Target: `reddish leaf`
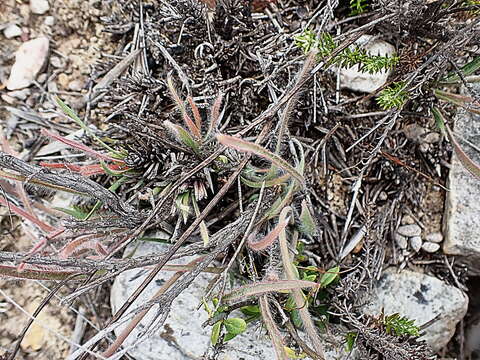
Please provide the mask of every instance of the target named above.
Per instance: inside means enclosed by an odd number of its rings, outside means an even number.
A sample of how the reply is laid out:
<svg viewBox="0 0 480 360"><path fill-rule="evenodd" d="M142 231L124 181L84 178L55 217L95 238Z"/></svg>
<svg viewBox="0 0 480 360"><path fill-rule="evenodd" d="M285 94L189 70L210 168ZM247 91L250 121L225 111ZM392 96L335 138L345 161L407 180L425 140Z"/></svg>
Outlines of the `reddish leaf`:
<svg viewBox="0 0 480 360"><path fill-rule="evenodd" d="M76 141L72 140L66 138L55 134L45 129L41 130L42 135L44 135L70 146L70 147L78 149L84 152L92 155L97 158L110 161L119 162L123 163L123 160L116 159L92 149L85 145Z"/></svg>

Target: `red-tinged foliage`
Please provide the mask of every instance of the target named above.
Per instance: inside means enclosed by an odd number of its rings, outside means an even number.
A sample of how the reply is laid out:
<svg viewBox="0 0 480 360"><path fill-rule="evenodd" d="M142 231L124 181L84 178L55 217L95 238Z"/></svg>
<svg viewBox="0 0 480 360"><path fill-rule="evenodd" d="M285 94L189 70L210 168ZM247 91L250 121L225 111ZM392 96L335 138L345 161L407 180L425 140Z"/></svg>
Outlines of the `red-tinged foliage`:
<svg viewBox="0 0 480 360"><path fill-rule="evenodd" d="M67 169L81 174L82 175L87 177L95 175L101 175L106 173L104 169L101 164L96 164L80 166L81 165L62 163L50 163L40 162L39 165L43 167L49 168L62 169ZM117 164L109 164L111 165L106 165L110 170L115 171L127 170L127 167Z"/></svg>
<svg viewBox="0 0 480 360"><path fill-rule="evenodd" d="M45 129L41 130L42 135L44 135L61 142L73 148L78 149L95 157L102 160L112 161L120 163L124 163L124 161L119 159L114 158L99 152L83 144L76 141L72 140L66 138L55 134Z"/></svg>

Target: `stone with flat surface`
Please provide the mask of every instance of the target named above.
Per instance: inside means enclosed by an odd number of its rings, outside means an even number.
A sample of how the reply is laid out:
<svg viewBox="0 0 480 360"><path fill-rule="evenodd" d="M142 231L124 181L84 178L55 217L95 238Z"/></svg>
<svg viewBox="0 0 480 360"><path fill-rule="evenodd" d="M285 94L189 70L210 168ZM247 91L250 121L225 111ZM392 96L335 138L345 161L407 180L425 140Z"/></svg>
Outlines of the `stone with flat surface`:
<svg viewBox="0 0 480 360"><path fill-rule="evenodd" d="M446 200L444 222L444 232L445 238L443 246L443 250L446 254L463 256L469 259L472 266L480 271L480 180L476 178L466 170L459 160L457 156L453 153L448 181L448 188L451 190L446 193ZM456 118L454 130L460 143L462 138L478 146L480 143L480 115L474 114L460 108ZM466 152L468 156L478 164L480 164L480 155L479 151L474 149L467 144L461 142L462 149ZM475 84L474 89L480 90L480 86Z"/></svg>
<svg viewBox="0 0 480 360"><path fill-rule="evenodd" d="M378 317L383 308L385 315L397 313L415 321L415 325L420 326L439 316L437 320L424 330L426 334L422 337L433 350L437 351L446 345L454 334L457 323L465 316L468 305L468 298L462 291L455 287L447 284L432 276L407 270L397 273L396 269L391 268L384 272L371 295L370 304L364 309L365 313Z"/></svg>
<svg viewBox="0 0 480 360"><path fill-rule="evenodd" d="M209 281L213 278L213 274L202 273L198 276L195 281L174 300L171 305L171 311L164 324L159 331L132 348L129 352L135 358L145 360L181 360L200 359L210 346L211 327L201 327L209 317L203 307L197 309L202 300ZM268 336L259 322L258 322L249 324L246 332L227 342L218 357L219 360L241 359L245 360L276 359L275 353ZM110 297L113 314L117 311L148 275L149 270L143 269L134 269L123 272L116 278L112 287ZM175 272L162 270L143 292L130 309L149 301L158 290ZM130 254L134 253L134 257L161 253L167 251L169 246L161 243L149 242L142 242L128 246L124 254ZM328 343L325 344L325 360L354 360L359 358L354 353L350 354L346 353L343 338L339 338L338 347ZM137 337L145 327L155 316L156 309L152 308L145 317L125 340L124 345L129 346L134 345ZM124 323L115 330L117 337L128 323ZM191 259L176 260L172 263L184 264ZM231 316L242 317L242 314L238 313ZM304 334L299 333L301 337L305 338Z"/></svg>

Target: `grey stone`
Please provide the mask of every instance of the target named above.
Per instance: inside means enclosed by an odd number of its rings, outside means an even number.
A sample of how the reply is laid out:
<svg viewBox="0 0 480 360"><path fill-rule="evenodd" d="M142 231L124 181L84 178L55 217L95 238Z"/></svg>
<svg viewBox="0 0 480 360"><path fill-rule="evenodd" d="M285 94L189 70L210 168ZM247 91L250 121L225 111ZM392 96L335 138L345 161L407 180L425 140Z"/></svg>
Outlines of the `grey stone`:
<svg viewBox="0 0 480 360"><path fill-rule="evenodd" d="M53 16L46 16L44 20L44 24L48 26L53 26L55 23L55 17Z"/></svg>
<svg viewBox="0 0 480 360"><path fill-rule="evenodd" d="M429 242L425 242L424 244L423 242L422 248L425 252L432 253L433 253L439 250L440 249L440 245L437 243Z"/></svg>
<svg viewBox="0 0 480 360"><path fill-rule="evenodd" d="M399 247L401 249L406 249L408 245L408 243L407 238L397 233L394 234L394 239L396 243Z"/></svg>
<svg viewBox="0 0 480 360"><path fill-rule="evenodd" d="M65 61L60 58L61 57L55 56L51 56L50 61L50 63L53 67L58 68L64 68L66 65Z"/></svg>
<svg viewBox="0 0 480 360"><path fill-rule="evenodd" d="M2 94L0 97L1 99L7 103L12 105L13 104L16 102L16 99L6 94Z"/></svg>
<svg viewBox="0 0 480 360"><path fill-rule="evenodd" d="M25 42L20 46L16 52L14 65L12 67L10 75L7 84L7 90L15 90L22 89L31 85L36 76L43 67L47 59L49 48L49 40L45 37L40 37L35 39Z"/></svg>
<svg viewBox="0 0 480 360"><path fill-rule="evenodd" d="M422 240L420 236L414 236L409 239L409 240L411 248L416 252L420 251L420 250L422 247Z"/></svg>
<svg viewBox="0 0 480 360"><path fill-rule="evenodd" d="M83 89L84 83L83 81L77 79L69 82L68 87L69 90L79 92Z"/></svg>
<svg viewBox="0 0 480 360"><path fill-rule="evenodd" d="M360 66L356 65L350 68L341 68L339 72L340 80L340 86L343 88L347 88L356 91L368 93L374 92L385 84L391 72L390 70L371 74L367 72L360 72ZM356 44L365 49L368 53L372 55L393 56L395 52L394 46L384 41L378 39L370 35L363 35L357 40Z"/></svg>
<svg viewBox="0 0 480 360"><path fill-rule="evenodd" d="M479 199L480 191L480 180L476 178L466 170L454 153L452 158L447 187L451 190L446 193L446 200L444 222L444 233L445 239L443 245L443 251L447 254L464 256L471 260L471 265L473 268L480 269L480 220L480 203ZM471 113L460 108L454 122L455 126L454 131L461 138L478 145L478 134L480 134L480 115ZM480 153L463 143L462 148L473 161L480 165ZM474 89L480 90L480 84L474 84Z"/></svg>
<svg viewBox="0 0 480 360"><path fill-rule="evenodd" d="M421 233L421 229L419 225L415 224L408 224L410 225L406 225L400 226L397 230L397 231L400 235L408 237L419 236Z"/></svg>
<svg viewBox="0 0 480 360"><path fill-rule="evenodd" d="M443 234L439 232L434 232L436 233L431 233L426 236L425 239L427 241L435 243L441 243L443 240Z"/></svg>
<svg viewBox="0 0 480 360"><path fill-rule="evenodd" d="M210 346L211 327L202 328L202 324L209 318L203 307L197 310L209 281L213 278L212 274L202 273L197 278L182 294L174 300L171 306L172 310L166 320L164 326L155 334L129 350L129 354L138 359L147 360L189 360L193 358L201 358ZM259 324L249 324L246 332L227 342L218 358L223 360L238 359L250 360L265 359L276 359L275 352L265 331ZM119 309L146 277L149 271L144 269L134 269L124 272L116 277L110 293L110 298L113 314ZM175 272L162 271L157 276L143 292L129 309L133 309L149 300L158 290ZM134 253L134 257L164 252L170 247L162 243L146 242L141 242L137 244L130 244L125 251L126 255ZM344 344L340 342L338 346L325 345L325 359L330 360L357 359L354 353L350 356L346 353ZM154 318L156 309L152 308L141 322L125 340L124 346L132 346L142 328ZM115 331L118 336L128 323L118 326ZM184 264L193 258L176 260L172 263ZM231 316L242 316L237 313Z"/></svg>
<svg viewBox="0 0 480 360"><path fill-rule="evenodd" d="M30 10L31 10L33 14L42 15L46 13L49 9L50 8L49 4L47 0L30 0Z"/></svg>
<svg viewBox="0 0 480 360"><path fill-rule="evenodd" d="M429 151L430 147L430 145L426 143L421 143L418 148L420 152L425 153L427 153Z"/></svg>
<svg viewBox="0 0 480 360"><path fill-rule="evenodd" d="M420 142L423 138L423 137L427 132L427 130L416 123L412 123L405 126L403 128L404 135L410 140L417 142Z"/></svg>
<svg viewBox="0 0 480 360"><path fill-rule="evenodd" d="M415 321L415 325L419 326L439 316L436 322L424 329L426 335L422 337L434 351L438 351L446 345L454 334L457 323L466 315L468 304L468 298L462 291L455 287L447 284L434 277L420 273L404 270L398 273L392 268L385 271L376 285L371 295L370 302L363 311L374 316L379 316L383 308L385 315L397 313Z"/></svg>
<svg viewBox="0 0 480 360"><path fill-rule="evenodd" d="M23 89L21 90L17 90L9 92L8 91L8 95L19 100L24 100L31 94L30 89Z"/></svg>
<svg viewBox="0 0 480 360"><path fill-rule="evenodd" d="M47 74L45 73L43 73L39 75L38 74L37 81L42 84L43 83L47 80Z"/></svg>
<svg viewBox="0 0 480 360"><path fill-rule="evenodd" d="M431 132L424 136L424 141L427 143L431 144L439 142L441 137L439 133L435 132Z"/></svg>
<svg viewBox="0 0 480 360"><path fill-rule="evenodd" d="M20 36L22 34L22 30L18 25L14 24L10 24L10 25L3 29L3 33L6 38L9 39Z"/></svg>

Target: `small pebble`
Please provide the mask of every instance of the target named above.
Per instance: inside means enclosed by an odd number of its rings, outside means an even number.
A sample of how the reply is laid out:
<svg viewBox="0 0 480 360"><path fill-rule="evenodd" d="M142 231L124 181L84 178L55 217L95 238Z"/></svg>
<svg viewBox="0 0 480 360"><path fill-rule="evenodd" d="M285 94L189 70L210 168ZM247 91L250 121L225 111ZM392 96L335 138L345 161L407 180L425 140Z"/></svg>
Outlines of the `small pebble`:
<svg viewBox="0 0 480 360"><path fill-rule="evenodd" d="M65 67L65 65L64 61L57 56L51 56L50 60L50 64L54 67L57 68L61 68Z"/></svg>
<svg viewBox="0 0 480 360"><path fill-rule="evenodd" d="M46 13L49 9L49 4L47 0L30 0L30 9L33 14L42 15Z"/></svg>
<svg viewBox="0 0 480 360"><path fill-rule="evenodd" d="M436 233L431 233L429 234L425 237L426 241L434 243L441 243L443 240L443 234L439 232L434 232Z"/></svg>
<svg viewBox="0 0 480 360"><path fill-rule="evenodd" d="M53 16L46 16L44 22L45 25L48 26L53 26L55 23L55 17Z"/></svg>
<svg viewBox="0 0 480 360"><path fill-rule="evenodd" d="M58 75L58 82L61 87L65 89L67 88L69 83L69 79L68 75L62 73Z"/></svg>
<svg viewBox="0 0 480 360"><path fill-rule="evenodd" d="M403 236L398 234L399 233L395 233L394 235L394 239L397 245L398 245L400 249L406 249L408 245L408 243L407 238Z"/></svg>
<svg viewBox="0 0 480 360"><path fill-rule="evenodd" d="M8 95L19 100L25 100L30 94L30 89L26 88L28 89L19 90L8 92Z"/></svg>
<svg viewBox="0 0 480 360"><path fill-rule="evenodd" d="M426 129L415 123L411 124L409 124L404 127L403 131L405 135L409 140L416 141L418 142L426 133L427 131Z"/></svg>
<svg viewBox="0 0 480 360"><path fill-rule="evenodd" d="M3 28L3 33L6 38L9 39L22 35L22 30L18 25L14 24L9 24L4 30Z"/></svg>
<svg viewBox="0 0 480 360"><path fill-rule="evenodd" d="M425 153L427 153L429 150L429 144L425 143L421 143L419 146L419 148L420 152Z"/></svg>
<svg viewBox="0 0 480 360"><path fill-rule="evenodd" d="M45 37L41 37L24 42L18 49L15 54L15 62L11 70L9 78L7 82L7 90L15 90L22 89L29 86L34 80L37 75L44 65L48 56L49 48L49 39Z"/></svg>
<svg viewBox="0 0 480 360"><path fill-rule="evenodd" d="M408 225L415 224L415 220L409 215L405 215L402 217L401 224L404 225Z"/></svg>
<svg viewBox="0 0 480 360"><path fill-rule="evenodd" d="M380 192L379 197L378 195L379 200L384 201L388 199L388 195L385 191L381 191L383 192Z"/></svg>
<svg viewBox="0 0 480 360"><path fill-rule="evenodd" d="M431 144L436 143L440 141L440 134L436 132L432 132L425 135L424 140L426 143Z"/></svg>
<svg viewBox="0 0 480 360"><path fill-rule="evenodd" d="M47 79L47 74L45 73L41 73L43 74L38 75L37 80L38 83L43 84Z"/></svg>
<svg viewBox="0 0 480 360"><path fill-rule="evenodd" d="M50 81L49 83L48 81L47 88L50 93L56 93L58 92L58 88L57 84L53 81Z"/></svg>
<svg viewBox="0 0 480 360"><path fill-rule="evenodd" d="M432 253L433 253L439 250L440 246L438 243L426 242L424 244L423 242L422 248L425 252Z"/></svg>
<svg viewBox="0 0 480 360"><path fill-rule="evenodd" d="M412 249L416 252L418 252L422 247L422 240L420 236L414 236L409 239L410 241L410 245Z"/></svg>
<svg viewBox="0 0 480 360"><path fill-rule="evenodd" d="M408 237L419 236L421 233L421 227L416 224L408 224L410 225L406 225L400 226L397 230L398 234Z"/></svg>
<svg viewBox="0 0 480 360"><path fill-rule="evenodd" d="M83 89L83 81L77 79L69 82L68 87L69 90L79 92Z"/></svg>
<svg viewBox="0 0 480 360"><path fill-rule="evenodd" d="M2 100L11 105L15 103L16 99L6 94L2 94L0 97Z"/></svg>

